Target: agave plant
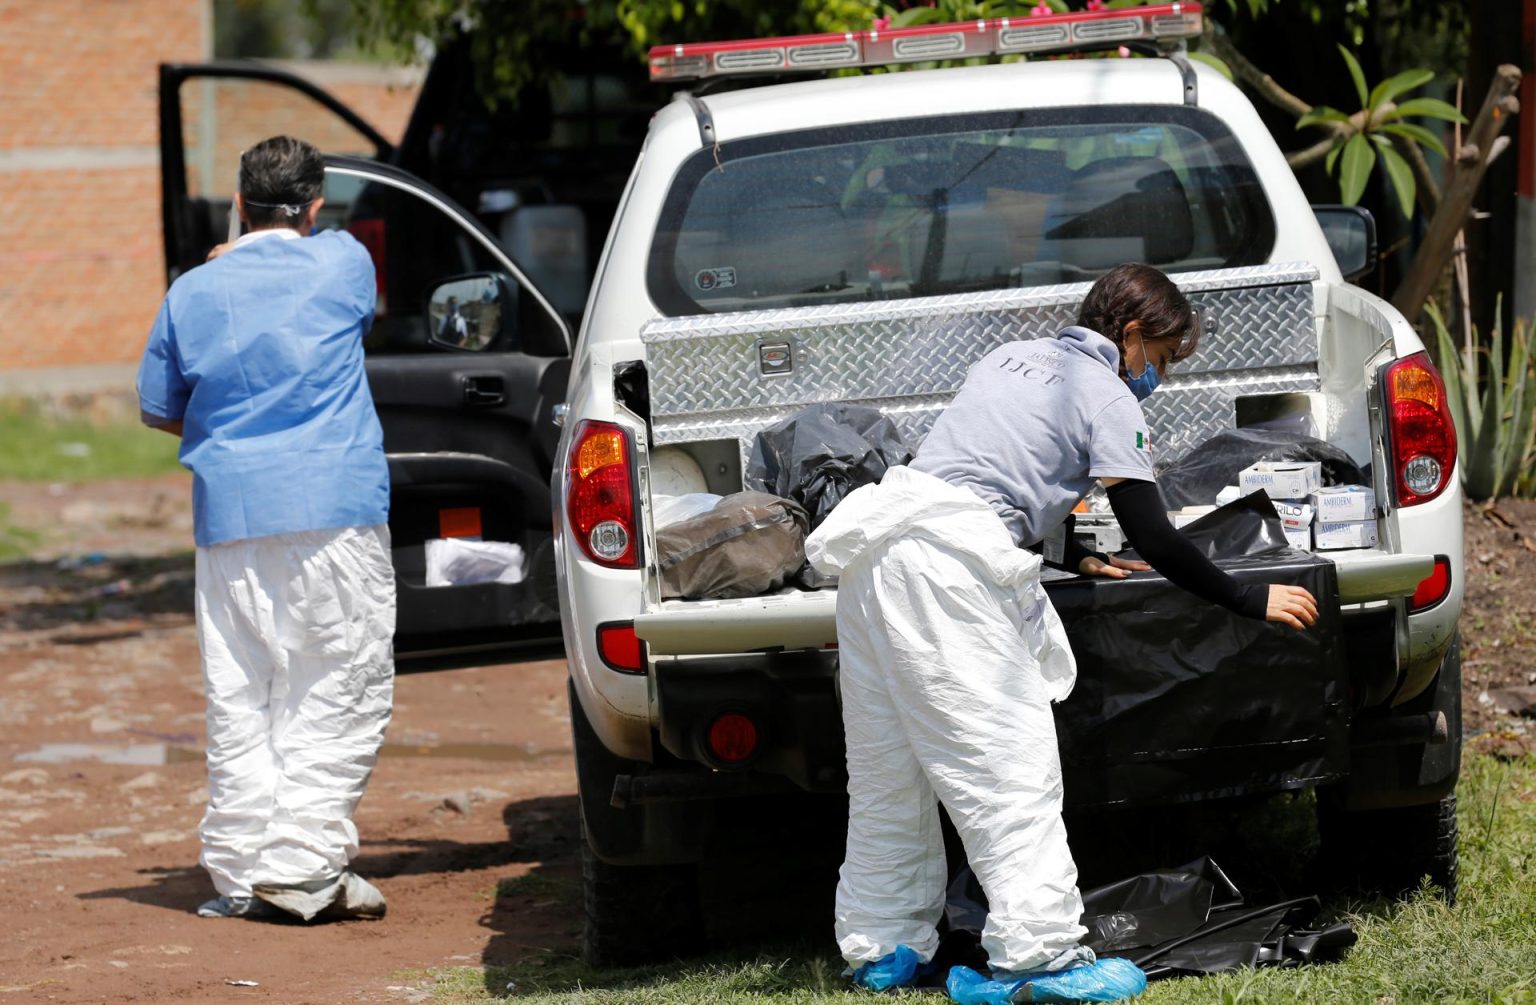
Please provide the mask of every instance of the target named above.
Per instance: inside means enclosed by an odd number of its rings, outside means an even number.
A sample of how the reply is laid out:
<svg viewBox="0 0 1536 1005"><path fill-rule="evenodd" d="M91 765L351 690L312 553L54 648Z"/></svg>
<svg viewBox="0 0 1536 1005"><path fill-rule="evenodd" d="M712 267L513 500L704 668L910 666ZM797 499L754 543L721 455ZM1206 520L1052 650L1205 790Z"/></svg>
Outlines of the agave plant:
<svg viewBox="0 0 1536 1005"><path fill-rule="evenodd" d="M1431 300L1425 308L1436 330L1437 354L1458 439L1458 457L1465 494L1475 500L1492 500L1508 492L1529 493L1534 488L1531 467L1536 460L1536 361L1531 352L1529 325L1518 319L1510 338L1507 360L1501 330L1496 326L1486 350L1478 345L1475 330L1466 356L1459 352L1436 305ZM1483 356L1488 356L1486 374L1483 370Z"/></svg>

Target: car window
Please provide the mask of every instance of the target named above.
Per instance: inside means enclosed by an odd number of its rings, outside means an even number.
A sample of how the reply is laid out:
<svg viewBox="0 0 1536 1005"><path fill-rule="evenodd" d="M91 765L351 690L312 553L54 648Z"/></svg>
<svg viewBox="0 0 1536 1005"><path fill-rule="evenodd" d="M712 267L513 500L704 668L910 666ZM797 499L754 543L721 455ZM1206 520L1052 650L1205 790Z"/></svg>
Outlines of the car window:
<svg viewBox="0 0 1536 1005"><path fill-rule="evenodd" d="M1165 106L1117 106L924 119L776 135L731 143L694 155L681 169L664 207L648 266L649 291L664 312L674 315L935 295L1090 280L1124 261L1143 261L1174 272L1262 263L1274 244L1274 222L1268 203L1242 150L1218 119L1197 109Z"/></svg>
<svg viewBox="0 0 1536 1005"><path fill-rule="evenodd" d="M510 302L502 302L495 286L479 283L473 302L460 296L452 325L462 316L463 328L453 340L443 338L446 300L429 309L428 298L437 286L468 274L508 273L504 263L439 206L411 190L328 170L325 191L327 217L361 241L374 261L379 290L373 327L364 343L369 354L440 353L448 340L458 347L483 352L531 351L540 354L563 353L563 336L532 296L523 295L514 277L509 277ZM510 313L512 324L500 324L504 313Z"/></svg>
<svg viewBox="0 0 1536 1005"><path fill-rule="evenodd" d="M273 123L281 123L286 134L301 137L326 153L371 158L376 155L373 142L324 105L283 83L257 79L194 76L179 83L187 193L190 198L216 201L227 207L235 188L240 156L247 149L274 134Z"/></svg>

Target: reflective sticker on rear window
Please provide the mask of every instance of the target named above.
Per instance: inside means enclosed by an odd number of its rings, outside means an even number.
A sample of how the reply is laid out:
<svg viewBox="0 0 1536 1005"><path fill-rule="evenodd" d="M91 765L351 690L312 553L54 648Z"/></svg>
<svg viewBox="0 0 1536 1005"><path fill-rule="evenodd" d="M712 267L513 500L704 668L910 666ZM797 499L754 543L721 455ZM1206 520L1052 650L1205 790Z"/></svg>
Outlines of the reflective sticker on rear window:
<svg viewBox="0 0 1536 1005"><path fill-rule="evenodd" d="M736 286L736 270L732 267L717 267L698 270L694 278L694 283L699 290L707 292Z"/></svg>

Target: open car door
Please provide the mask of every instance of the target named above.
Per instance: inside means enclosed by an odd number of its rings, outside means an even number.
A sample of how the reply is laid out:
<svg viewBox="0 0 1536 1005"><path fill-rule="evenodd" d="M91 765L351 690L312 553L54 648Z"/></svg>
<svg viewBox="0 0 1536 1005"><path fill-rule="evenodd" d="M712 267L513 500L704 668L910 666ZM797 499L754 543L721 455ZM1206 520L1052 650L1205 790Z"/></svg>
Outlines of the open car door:
<svg viewBox="0 0 1536 1005"><path fill-rule="evenodd" d="M395 148L366 121L323 89L292 74L256 63L229 62L202 64L160 64L159 103L163 227L168 281L205 260L208 250L227 238L230 205L241 153L260 139L284 133L308 140L325 153L358 156L388 162ZM328 206L320 225L336 222L335 210Z"/></svg>
<svg viewBox="0 0 1536 1005"><path fill-rule="evenodd" d="M327 156L322 227L347 229L371 252L378 278L377 316L365 342L368 377L383 430L391 477L390 525L398 594L396 655L451 666L518 642L555 638L559 631L553 560L550 479L557 433L551 413L564 396L572 334L564 318L474 216L419 179L386 164L360 157ZM165 243L168 277L202 262L213 244L226 239L239 151L278 131L304 135L286 121L258 123L217 142L229 130L218 120L191 136L232 150L227 163L192 143L183 127L161 140L178 152L161 160L166 218L193 221ZM456 544L491 542L497 554L481 565L481 575L494 574L494 581L465 583L445 568L446 584L427 586L429 542L454 539ZM181 89L171 88L173 102L216 68L184 68ZM194 164L211 157L219 166L189 187ZM162 123L183 121L179 108L170 115L162 106Z"/></svg>

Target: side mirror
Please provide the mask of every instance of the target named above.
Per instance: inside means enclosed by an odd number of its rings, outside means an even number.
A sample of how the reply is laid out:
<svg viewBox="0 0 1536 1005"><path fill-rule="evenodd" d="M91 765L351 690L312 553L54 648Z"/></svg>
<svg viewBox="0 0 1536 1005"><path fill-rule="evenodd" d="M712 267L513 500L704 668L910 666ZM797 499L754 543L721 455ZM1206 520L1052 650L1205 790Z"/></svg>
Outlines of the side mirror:
<svg viewBox="0 0 1536 1005"><path fill-rule="evenodd" d="M429 327L428 340L433 345L453 350L479 352L512 349L516 325L518 288L507 275L499 273L476 273L449 278L429 288L425 316Z"/></svg>
<svg viewBox="0 0 1536 1005"><path fill-rule="evenodd" d="M1372 214L1362 207L1343 205L1313 205L1313 211L1344 278L1351 282L1373 271L1377 263L1377 247L1376 228Z"/></svg>

